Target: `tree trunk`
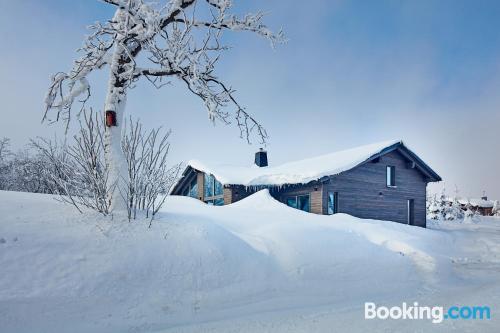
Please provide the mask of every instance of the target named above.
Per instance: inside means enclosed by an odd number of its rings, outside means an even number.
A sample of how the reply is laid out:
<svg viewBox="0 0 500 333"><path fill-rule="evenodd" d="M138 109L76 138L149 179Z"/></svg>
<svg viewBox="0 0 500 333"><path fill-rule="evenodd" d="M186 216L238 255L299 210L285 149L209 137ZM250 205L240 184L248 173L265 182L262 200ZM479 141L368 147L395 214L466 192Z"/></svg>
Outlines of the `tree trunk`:
<svg viewBox="0 0 500 333"><path fill-rule="evenodd" d="M110 74L105 104L104 111L114 111L116 115L116 126L106 126L105 135L105 158L109 173L108 184L108 199L111 204L110 207L112 212L127 210L126 200L121 195L126 195L127 191L128 176L126 159L121 145L122 131L124 123L124 114L126 103L126 73L129 66L129 61L123 46L116 43L114 52L110 68Z"/></svg>

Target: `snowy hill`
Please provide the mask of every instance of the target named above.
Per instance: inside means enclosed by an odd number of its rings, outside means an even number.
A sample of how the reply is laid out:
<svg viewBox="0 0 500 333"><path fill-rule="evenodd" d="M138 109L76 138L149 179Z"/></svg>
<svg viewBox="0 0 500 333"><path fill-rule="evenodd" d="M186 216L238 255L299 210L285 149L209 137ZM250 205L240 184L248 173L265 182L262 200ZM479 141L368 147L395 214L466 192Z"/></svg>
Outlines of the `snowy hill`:
<svg viewBox="0 0 500 333"><path fill-rule="evenodd" d="M125 222L117 218L110 220L95 214L80 215L70 207L57 202L52 196L0 191L0 332L269 332L318 332L336 330L365 331L443 329L495 331L499 324L496 314L500 308L500 219L484 218L477 224L458 224L436 225L434 230L408 226L390 222L358 219L344 214L329 216L314 215L290 208L276 201L264 190L232 205L219 207L209 206L189 197L171 197L159 217L148 230L148 222ZM438 325L426 321L364 320L364 301L389 305L404 301L431 305L490 305L493 319L486 321L445 321Z"/></svg>

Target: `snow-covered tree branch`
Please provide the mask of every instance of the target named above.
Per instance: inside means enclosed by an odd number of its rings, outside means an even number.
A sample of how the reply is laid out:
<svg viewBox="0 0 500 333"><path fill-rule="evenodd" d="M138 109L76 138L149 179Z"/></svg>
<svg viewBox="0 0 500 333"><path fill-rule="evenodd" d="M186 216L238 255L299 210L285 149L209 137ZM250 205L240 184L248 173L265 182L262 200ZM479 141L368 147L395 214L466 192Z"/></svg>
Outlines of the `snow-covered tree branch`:
<svg viewBox="0 0 500 333"><path fill-rule="evenodd" d="M126 174L126 162L120 145L127 90L134 87L134 83L143 76L156 87L162 87L167 80L176 79L186 85L187 89L200 98L207 109L209 119L214 122L218 120L228 124L234 121L239 128L241 137L249 141L254 132L263 143L268 136L262 125L237 102L233 89L215 74L215 68L222 52L229 48L222 41L222 34L226 31L247 31L265 38L273 45L286 41L282 31L274 33L262 23L263 13L249 14L239 17L231 13L232 0L168 0L157 2L142 0L104 0L102 1L116 8L115 16L106 22L99 22L90 26L92 33L86 38L80 51L82 56L76 60L71 70L67 73L58 73L53 76L45 101L46 109L43 119L47 121L66 121L68 125L73 116L73 107L79 101L81 112L91 95L91 86L88 78L89 74L107 66L110 72L104 111L117 116L112 125L108 125L105 136L105 154L112 182L116 182L122 175ZM225 109L233 107L233 121L230 112Z"/></svg>

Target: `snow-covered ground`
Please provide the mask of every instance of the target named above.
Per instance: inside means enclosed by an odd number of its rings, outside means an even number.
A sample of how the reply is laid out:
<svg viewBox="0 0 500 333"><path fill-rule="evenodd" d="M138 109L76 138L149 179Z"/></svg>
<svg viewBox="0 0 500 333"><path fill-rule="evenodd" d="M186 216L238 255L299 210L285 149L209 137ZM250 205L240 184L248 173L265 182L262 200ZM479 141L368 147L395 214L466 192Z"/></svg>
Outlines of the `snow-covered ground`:
<svg viewBox="0 0 500 333"><path fill-rule="evenodd" d="M116 218L112 221L95 214L80 215L70 207L56 202L52 196L0 191L0 332L238 332L437 331L497 332L500 328L500 218L483 218L475 224L451 222L431 225L426 229L389 222L358 219L347 215L321 216L310 214L284 206L262 191L232 205L219 207L209 206L188 197L171 197L150 230L144 220L129 223ZM491 320L445 320L438 325L429 320L364 320L364 302L372 302L387 306L416 302L427 306L484 305L491 307Z"/></svg>

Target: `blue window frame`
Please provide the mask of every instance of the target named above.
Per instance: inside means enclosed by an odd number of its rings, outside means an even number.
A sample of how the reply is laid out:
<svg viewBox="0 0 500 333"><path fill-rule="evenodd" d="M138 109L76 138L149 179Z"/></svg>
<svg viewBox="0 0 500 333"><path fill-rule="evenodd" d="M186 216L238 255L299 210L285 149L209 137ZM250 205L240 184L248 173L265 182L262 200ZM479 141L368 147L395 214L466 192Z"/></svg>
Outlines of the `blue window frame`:
<svg viewBox="0 0 500 333"><path fill-rule="evenodd" d="M304 211L309 212L310 210L310 196L308 195L302 195L297 197L297 208Z"/></svg>
<svg viewBox="0 0 500 333"><path fill-rule="evenodd" d="M288 206L308 212L310 211L310 196L311 195L308 194L304 195L299 195L287 197L285 202Z"/></svg>
<svg viewBox="0 0 500 333"><path fill-rule="evenodd" d="M197 181L195 178L190 185L188 193L188 196L195 198L199 197L198 196L198 188Z"/></svg>
<svg viewBox="0 0 500 333"><path fill-rule="evenodd" d="M208 204L220 206L224 204L223 193L223 186L221 182L217 181L213 175L208 174L204 174L204 201Z"/></svg>
<svg viewBox="0 0 500 333"><path fill-rule="evenodd" d="M204 196L207 197L212 197L214 194L214 182L215 178L212 175L206 174L204 176Z"/></svg>
<svg viewBox="0 0 500 333"><path fill-rule="evenodd" d="M295 195L294 197L290 197L286 199L286 204L291 207L296 208L297 208L297 198Z"/></svg>

